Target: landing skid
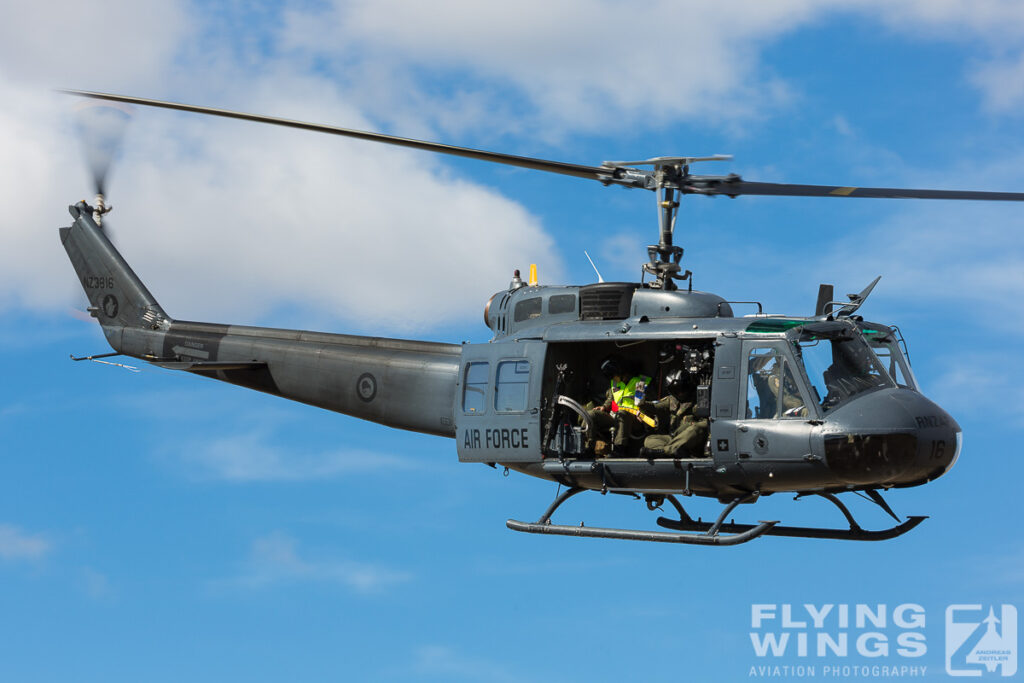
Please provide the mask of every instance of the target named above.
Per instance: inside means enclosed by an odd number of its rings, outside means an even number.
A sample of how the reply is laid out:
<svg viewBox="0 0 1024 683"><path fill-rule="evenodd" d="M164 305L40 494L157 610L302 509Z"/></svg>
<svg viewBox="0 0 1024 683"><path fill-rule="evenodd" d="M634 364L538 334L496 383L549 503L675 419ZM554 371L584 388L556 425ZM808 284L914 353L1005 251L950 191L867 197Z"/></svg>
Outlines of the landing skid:
<svg viewBox="0 0 1024 683"><path fill-rule="evenodd" d="M817 493L822 497L836 505L845 516L849 524L849 529L836 529L774 525L758 534L788 537L866 541L877 541L891 539L910 531L928 517L924 516L911 516L901 523L893 527L877 531L865 530L857 523L848 509L835 495L827 493ZM675 497L670 495L666 497L679 514L680 520L661 517L656 521L660 526L674 530L690 532L708 531L713 528L732 534L741 534L760 527L750 524L722 523L721 517L714 524L692 519Z"/></svg>
<svg viewBox="0 0 1024 683"><path fill-rule="evenodd" d="M536 523L527 523L511 519L506 522L507 527L513 530L522 532L597 538L606 538L671 543L706 545L737 545L754 539L770 531L777 521L762 521L756 525L747 525L736 533L720 534L724 529L723 520L739 504L755 498L757 494L750 494L737 498L728 504L714 524L695 522L702 525L701 533L677 533L597 527L573 526L553 524L550 519L555 510L571 497L586 490L579 487L573 487L562 493L548 508ZM682 510L681 505L671 496L667 497L673 500L677 509Z"/></svg>
<svg viewBox="0 0 1024 683"><path fill-rule="evenodd" d="M874 531L861 528L847 507L832 493L814 493L834 504L844 515L849 525L848 529L838 529L791 526L778 526L777 521L761 521L756 524L740 524L724 521L739 504L756 501L760 492L750 493L732 500L713 523L693 519L674 495L647 495L648 509L654 509L663 500L667 500L677 511L680 519L658 518L657 523L661 526L681 533L612 528L562 525L551 523L551 515L568 499L588 489L573 487L562 492L535 523L528 523L510 519L506 523L508 528L519 532L585 537L702 545L736 545L750 541L763 535L804 538L868 541L886 540L905 534L925 520L927 516L911 516L899 524L887 529ZM886 504L878 503L894 517Z"/></svg>

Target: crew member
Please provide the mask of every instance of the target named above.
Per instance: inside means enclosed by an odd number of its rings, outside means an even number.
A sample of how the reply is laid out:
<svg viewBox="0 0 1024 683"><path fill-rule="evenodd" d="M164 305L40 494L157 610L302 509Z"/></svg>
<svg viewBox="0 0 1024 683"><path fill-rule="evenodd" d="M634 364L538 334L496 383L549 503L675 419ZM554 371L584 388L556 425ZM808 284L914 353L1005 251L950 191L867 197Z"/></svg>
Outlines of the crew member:
<svg viewBox="0 0 1024 683"><path fill-rule="evenodd" d="M665 384L669 394L651 406L657 417L661 432L647 436L644 441L644 449L648 455L664 455L672 457L703 457L703 450L708 434L708 419L696 419L693 414L694 402L688 399L689 382L687 377L682 370L675 370L665 377Z"/></svg>
<svg viewBox="0 0 1024 683"><path fill-rule="evenodd" d="M651 378L642 374L632 375L626 371L624 362L617 356L613 355L606 358L601 364L601 372L609 381L604 403L594 408L590 413L597 432L592 443L596 455L606 455L607 434L614 429L614 434L611 440L611 456L625 457L630 436L637 428L638 420L635 414L638 410L637 391L649 385Z"/></svg>
<svg viewBox="0 0 1024 683"><path fill-rule="evenodd" d="M784 417L807 417L807 410L800 396L789 375L789 368L786 366L786 376L781 384L777 373L772 375L768 378L768 386L781 404Z"/></svg>

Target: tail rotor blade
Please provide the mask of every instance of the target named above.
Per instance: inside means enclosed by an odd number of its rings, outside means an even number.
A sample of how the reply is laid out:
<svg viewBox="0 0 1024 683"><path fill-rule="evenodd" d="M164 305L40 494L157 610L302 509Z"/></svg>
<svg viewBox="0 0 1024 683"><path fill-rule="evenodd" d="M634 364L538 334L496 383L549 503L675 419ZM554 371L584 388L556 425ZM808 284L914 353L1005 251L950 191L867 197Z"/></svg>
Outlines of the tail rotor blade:
<svg viewBox="0 0 1024 683"><path fill-rule="evenodd" d="M76 125L86 163L90 173L95 193L93 215L97 225L104 229L108 238L113 239L108 225L104 225L103 217L112 208L106 203L107 183L111 169L120 152L125 132L132 117L132 108L122 103L87 101L79 104L76 113Z"/></svg>
<svg viewBox="0 0 1024 683"><path fill-rule="evenodd" d="M119 154L126 129L133 113L129 107L116 103L99 103L90 101L81 103L77 108L76 123L85 159L97 194L105 196L108 177L113 163Z"/></svg>

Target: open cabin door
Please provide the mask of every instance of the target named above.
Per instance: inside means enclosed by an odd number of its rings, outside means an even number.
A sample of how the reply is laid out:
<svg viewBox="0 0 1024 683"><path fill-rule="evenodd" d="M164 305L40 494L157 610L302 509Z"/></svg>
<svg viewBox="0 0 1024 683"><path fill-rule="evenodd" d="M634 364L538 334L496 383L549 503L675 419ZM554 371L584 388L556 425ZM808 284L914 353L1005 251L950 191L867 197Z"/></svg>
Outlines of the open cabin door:
<svg viewBox="0 0 1024 683"><path fill-rule="evenodd" d="M538 341L527 341L493 344L468 344L463 346L454 410L458 456L461 462L525 462L541 460L540 410L542 378L546 343Z"/></svg>

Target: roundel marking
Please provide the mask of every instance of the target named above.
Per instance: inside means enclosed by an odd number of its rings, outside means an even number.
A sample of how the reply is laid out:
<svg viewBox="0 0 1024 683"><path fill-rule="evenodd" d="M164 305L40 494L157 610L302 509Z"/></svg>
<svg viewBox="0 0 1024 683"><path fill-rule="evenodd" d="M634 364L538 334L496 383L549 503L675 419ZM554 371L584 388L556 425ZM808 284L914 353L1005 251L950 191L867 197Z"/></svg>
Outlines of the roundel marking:
<svg viewBox="0 0 1024 683"><path fill-rule="evenodd" d="M119 309L119 304L117 298L111 294L107 294L102 301L102 308L105 315L110 318L114 318L117 316Z"/></svg>
<svg viewBox="0 0 1024 683"><path fill-rule="evenodd" d="M769 440L763 431L758 431L754 439L754 450L760 455L766 454L769 450Z"/></svg>
<svg viewBox="0 0 1024 683"><path fill-rule="evenodd" d="M364 373L357 379L356 386L356 390L359 398L365 402L370 402L375 398L377 391L377 382L374 376L370 373Z"/></svg>

